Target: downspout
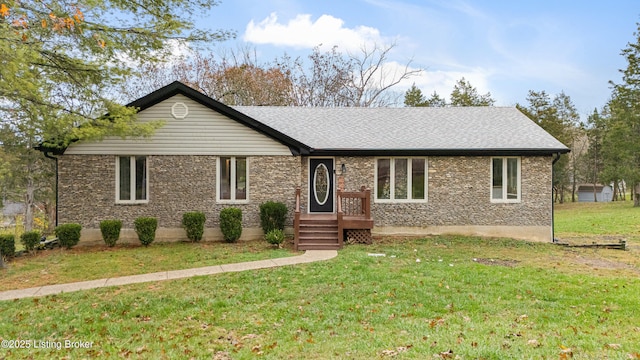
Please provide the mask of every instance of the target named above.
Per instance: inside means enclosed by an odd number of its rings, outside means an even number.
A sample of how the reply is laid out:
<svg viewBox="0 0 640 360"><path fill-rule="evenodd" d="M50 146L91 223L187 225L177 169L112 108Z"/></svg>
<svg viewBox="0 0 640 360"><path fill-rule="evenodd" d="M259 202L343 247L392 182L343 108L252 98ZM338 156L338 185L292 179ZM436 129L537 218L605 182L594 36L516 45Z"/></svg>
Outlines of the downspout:
<svg viewBox="0 0 640 360"><path fill-rule="evenodd" d="M553 185L553 181L554 169L553 167L558 160L560 159L561 153L557 152L559 153L553 154L554 158L552 162L552 170L551 199L552 208L551 215L551 238L553 243L557 242L556 238L555 237L555 233L554 212L555 214L554 207L554 202Z"/></svg>
<svg viewBox="0 0 640 360"><path fill-rule="evenodd" d="M58 226L58 199L59 201L58 194L58 184L59 180L58 169L58 158L50 155L48 151L43 151L44 156L47 158L55 160L55 172L56 176L55 185L55 226Z"/></svg>

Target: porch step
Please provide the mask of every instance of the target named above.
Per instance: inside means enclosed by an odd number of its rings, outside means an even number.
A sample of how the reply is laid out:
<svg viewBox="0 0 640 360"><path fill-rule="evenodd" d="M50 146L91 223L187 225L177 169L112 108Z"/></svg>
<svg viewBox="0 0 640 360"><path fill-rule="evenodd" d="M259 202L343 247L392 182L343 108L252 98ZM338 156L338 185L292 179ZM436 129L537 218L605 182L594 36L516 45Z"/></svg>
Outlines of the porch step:
<svg viewBox="0 0 640 360"><path fill-rule="evenodd" d="M329 219L303 219L300 223L299 239L298 246L298 250L331 250L340 248L338 240L338 227L337 220Z"/></svg>

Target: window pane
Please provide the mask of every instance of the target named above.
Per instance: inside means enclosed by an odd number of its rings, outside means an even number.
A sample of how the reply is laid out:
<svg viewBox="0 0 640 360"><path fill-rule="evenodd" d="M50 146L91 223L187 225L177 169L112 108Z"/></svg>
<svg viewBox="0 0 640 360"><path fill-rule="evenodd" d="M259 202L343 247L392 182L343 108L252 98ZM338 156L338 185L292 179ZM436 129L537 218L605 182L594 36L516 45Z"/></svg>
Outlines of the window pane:
<svg viewBox="0 0 640 360"><path fill-rule="evenodd" d="M231 174L230 172L231 168L230 163L232 158L226 157L220 157L220 167L219 171L220 175L220 199L231 199Z"/></svg>
<svg viewBox="0 0 640 360"><path fill-rule="evenodd" d="M131 181L130 157L119 157L119 189L118 200L131 200L131 192L130 194Z"/></svg>
<svg viewBox="0 0 640 360"><path fill-rule="evenodd" d="M507 199L518 199L518 165L517 167L518 162L518 158L507 158Z"/></svg>
<svg viewBox="0 0 640 360"><path fill-rule="evenodd" d="M377 199L390 199L390 159L378 159L377 178Z"/></svg>
<svg viewBox="0 0 640 360"><path fill-rule="evenodd" d="M425 199L425 159L412 159L412 199Z"/></svg>
<svg viewBox="0 0 640 360"><path fill-rule="evenodd" d="M246 162L246 158L242 157L237 157L236 160L236 200L246 200L246 189L247 185L246 178L247 180Z"/></svg>
<svg viewBox="0 0 640 360"><path fill-rule="evenodd" d="M408 165L408 159L395 159L395 163L394 186L394 199L407 199L408 177L408 173L407 169Z"/></svg>
<svg viewBox="0 0 640 360"><path fill-rule="evenodd" d="M147 193L146 195L147 187L146 160L146 156L135 156L135 163L136 169L135 180L136 188L135 186L136 194L136 200L147 200Z"/></svg>
<svg viewBox="0 0 640 360"><path fill-rule="evenodd" d="M492 199L502 199L503 197L502 193L503 183L502 177L503 171L503 158L492 158Z"/></svg>

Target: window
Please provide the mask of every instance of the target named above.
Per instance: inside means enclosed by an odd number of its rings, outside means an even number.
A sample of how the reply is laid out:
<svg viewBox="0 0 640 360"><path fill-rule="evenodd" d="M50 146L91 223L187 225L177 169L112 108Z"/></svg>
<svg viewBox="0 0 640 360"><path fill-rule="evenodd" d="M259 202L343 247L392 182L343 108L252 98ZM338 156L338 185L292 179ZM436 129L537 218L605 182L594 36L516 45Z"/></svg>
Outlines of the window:
<svg viewBox="0 0 640 360"><path fill-rule="evenodd" d="M148 173L147 160L146 156L118 156L116 163L116 202L121 203L144 203L148 202Z"/></svg>
<svg viewBox="0 0 640 360"><path fill-rule="evenodd" d="M376 200L383 202L388 201L426 201L427 185L427 173L426 158L378 158L376 164L376 180L375 187Z"/></svg>
<svg viewBox="0 0 640 360"><path fill-rule="evenodd" d="M241 202L246 202L248 199L248 163L246 157L219 157L218 160L217 183L218 184L217 191L218 194L217 199L218 201Z"/></svg>
<svg viewBox="0 0 640 360"><path fill-rule="evenodd" d="M497 157L492 159L492 177L491 200L495 202L519 202L521 197L520 176L520 158L516 157Z"/></svg>

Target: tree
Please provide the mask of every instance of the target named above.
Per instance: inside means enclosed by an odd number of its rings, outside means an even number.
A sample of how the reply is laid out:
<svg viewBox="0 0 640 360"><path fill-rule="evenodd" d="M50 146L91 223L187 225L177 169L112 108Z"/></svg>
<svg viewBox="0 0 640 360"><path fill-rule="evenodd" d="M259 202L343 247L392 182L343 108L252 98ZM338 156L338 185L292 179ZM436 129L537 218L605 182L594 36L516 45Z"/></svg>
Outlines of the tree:
<svg viewBox="0 0 640 360"><path fill-rule="evenodd" d="M316 46L306 58L291 58L286 54L269 62L261 63L249 49L218 55L196 53L191 57L163 66L151 65L144 74L150 74L136 81L129 94L139 97L173 80L178 80L211 97L229 105L315 106L322 107L345 106L385 106L394 104L396 100L391 93L390 89L401 81L419 73L422 70L410 69L408 63L402 69L395 72L388 71L387 56L393 45L386 48L377 46L372 49L363 48L359 54L345 55L335 47L323 52Z"/></svg>
<svg viewBox="0 0 640 360"><path fill-rule="evenodd" d="M612 97L608 104L611 114L608 130L603 141L603 149L616 156L617 174L628 183L634 185L633 197L635 206L640 206L640 197L638 184L640 183L640 63L640 22L634 35L637 39L632 43L628 43L626 48L622 50L621 54L627 62L627 68L618 70L622 73L622 82L617 84L610 80L612 88Z"/></svg>
<svg viewBox="0 0 640 360"><path fill-rule="evenodd" d="M606 117L601 114L598 109L594 109L594 111L588 116L586 126L587 124L586 133L588 147L585 155L582 159L582 166L585 181L594 185L594 201L597 201L595 190L595 185L599 183L613 183L614 179L606 179L604 173L604 159L602 146L606 123Z"/></svg>
<svg viewBox="0 0 640 360"><path fill-rule="evenodd" d="M559 94L552 100L549 94L544 91L537 92L530 90L527 97L528 107L517 104L516 107L532 120L565 145L571 147L574 142L574 138L579 134L576 130L579 118L575 107L572 103L570 97L563 93ZM554 171L553 182L556 193L556 197L559 202L564 202L564 191L568 184L573 181L570 175L571 168L568 157L561 157L554 165Z"/></svg>
<svg viewBox="0 0 640 360"><path fill-rule="evenodd" d="M428 99L426 100L425 105L429 107L445 107L447 106L446 99L441 97L434 91Z"/></svg>
<svg viewBox="0 0 640 360"><path fill-rule="evenodd" d="M441 97L435 90L428 99L423 96L421 90L416 87L415 84L405 93L405 106L410 106L415 107L419 106L434 107L459 106L493 106L495 102L490 93L483 95L479 95L477 89L473 87L464 77L459 80L455 84L451 94L451 103L447 104L446 99Z"/></svg>
<svg viewBox="0 0 640 360"><path fill-rule="evenodd" d="M358 54L349 55L350 61L353 65L351 71L351 79L348 89L351 106L365 107L384 106L388 106L396 103L396 99L390 97L388 90L402 81L416 75L421 73L423 69L410 69L411 60L398 69L387 62L388 53L397 45L393 44L385 47L375 44L372 49L363 46Z"/></svg>
<svg viewBox="0 0 640 360"><path fill-rule="evenodd" d="M224 31L206 32L194 29L191 14L205 12L216 4L215 0L186 1L182 0L148 0L142 5L137 1L128 0L110 1L81 0L70 2L51 0L7 0L0 4L0 111L1 143L12 143L16 146L4 146L4 152L14 152L15 157L23 160L28 174L40 174L35 165L36 161L29 152L41 142L44 149L55 151L75 140L98 139L108 135L123 136L147 136L161 124L157 123L142 125L135 123L135 109L128 109L111 101L111 94L117 91L134 71L136 64L159 61L171 52L170 42L202 43L227 38L233 34ZM27 208L33 209L36 183L35 175L23 177Z"/></svg>
<svg viewBox="0 0 640 360"><path fill-rule="evenodd" d="M408 107L418 107L425 106L426 100L420 89L416 87L414 82L411 87L405 93L404 101L404 105Z"/></svg>
<svg viewBox="0 0 640 360"><path fill-rule="evenodd" d="M454 86L454 88L451 94L451 106L494 106L495 100L491 98L491 94L489 93L482 95L478 94L478 90L462 77Z"/></svg>

